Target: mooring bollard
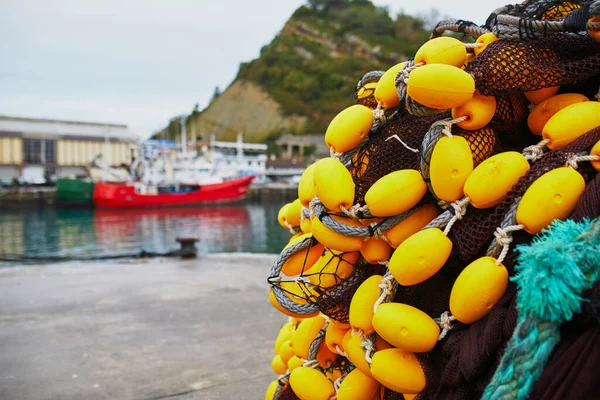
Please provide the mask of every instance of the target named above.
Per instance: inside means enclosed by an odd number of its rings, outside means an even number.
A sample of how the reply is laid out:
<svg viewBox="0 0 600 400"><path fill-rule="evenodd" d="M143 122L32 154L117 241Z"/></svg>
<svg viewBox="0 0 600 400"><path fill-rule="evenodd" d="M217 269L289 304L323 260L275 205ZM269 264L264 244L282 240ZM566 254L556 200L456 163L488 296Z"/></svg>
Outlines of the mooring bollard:
<svg viewBox="0 0 600 400"><path fill-rule="evenodd" d="M197 254L197 249L194 243L200 240L196 237L178 237L175 241L179 242L181 247L179 251L179 256L182 258L195 258Z"/></svg>

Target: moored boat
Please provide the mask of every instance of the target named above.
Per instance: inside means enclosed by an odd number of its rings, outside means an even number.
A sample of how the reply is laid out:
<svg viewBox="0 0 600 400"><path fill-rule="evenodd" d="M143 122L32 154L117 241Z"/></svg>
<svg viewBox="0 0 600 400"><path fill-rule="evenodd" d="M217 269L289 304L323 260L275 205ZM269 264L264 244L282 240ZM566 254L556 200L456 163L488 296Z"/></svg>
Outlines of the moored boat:
<svg viewBox="0 0 600 400"><path fill-rule="evenodd" d="M105 183L96 183L93 194L93 200L96 207L107 208L142 208L165 207L178 207L196 205L205 203L233 201L243 199L247 193L254 176L250 176L224 181L220 183L197 185L176 185L162 186L151 189L142 184L136 183L123 184Z"/></svg>
<svg viewBox="0 0 600 400"><path fill-rule="evenodd" d="M63 178L58 178L56 186L56 192L57 200L60 205L70 206L91 207L93 206L93 197L94 183L90 180Z"/></svg>

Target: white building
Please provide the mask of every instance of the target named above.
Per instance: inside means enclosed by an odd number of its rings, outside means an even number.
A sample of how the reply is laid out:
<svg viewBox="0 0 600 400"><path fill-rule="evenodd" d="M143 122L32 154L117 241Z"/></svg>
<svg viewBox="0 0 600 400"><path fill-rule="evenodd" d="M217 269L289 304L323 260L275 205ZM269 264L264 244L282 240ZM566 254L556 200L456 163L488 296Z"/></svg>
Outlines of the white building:
<svg viewBox="0 0 600 400"><path fill-rule="evenodd" d="M88 166L93 159L101 153L105 162L113 166L131 163L132 150L137 149L138 137L124 125L28 118L0 116L0 179L5 180L21 177L30 182L39 182L49 176L65 177L85 174Z"/></svg>

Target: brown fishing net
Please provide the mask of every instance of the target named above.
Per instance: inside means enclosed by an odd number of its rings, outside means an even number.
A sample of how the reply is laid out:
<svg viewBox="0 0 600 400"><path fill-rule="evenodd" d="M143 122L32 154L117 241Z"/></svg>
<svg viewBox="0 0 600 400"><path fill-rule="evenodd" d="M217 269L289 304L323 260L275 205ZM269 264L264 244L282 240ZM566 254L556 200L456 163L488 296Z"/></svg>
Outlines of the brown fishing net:
<svg viewBox="0 0 600 400"><path fill-rule="evenodd" d="M474 168L486 159L497 152L497 143L496 134L493 129L485 127L481 129L472 131L463 130L457 127L452 132L458 136L462 136L469 144L472 153Z"/></svg>
<svg viewBox="0 0 600 400"><path fill-rule="evenodd" d="M432 123L442 118L449 117L448 113L427 117L419 117L403 112L397 116L384 127L382 131L370 138L367 147L364 151L368 153L368 162L363 174L355 178L355 203L364 203L364 196L369 188L380 178L394 171L405 169L419 169L419 155L405 146L413 149L420 150L422 140ZM393 138L396 134L401 141Z"/></svg>
<svg viewBox="0 0 600 400"><path fill-rule="evenodd" d="M281 393L278 399L279 400L300 400L300 399L294 392L291 387L291 386L288 385Z"/></svg>
<svg viewBox="0 0 600 400"><path fill-rule="evenodd" d="M501 40L492 43L468 64L466 70L474 77L477 89L484 95L498 95L525 92L565 84L569 84L598 75L598 65L600 65L600 43L595 41L588 36L579 36L572 34L565 33L527 42L512 42Z"/></svg>
<svg viewBox="0 0 600 400"><path fill-rule="evenodd" d="M574 10L580 8L581 6L578 1L562 1L557 4L549 6L541 16L540 19L543 20L558 20L563 18Z"/></svg>

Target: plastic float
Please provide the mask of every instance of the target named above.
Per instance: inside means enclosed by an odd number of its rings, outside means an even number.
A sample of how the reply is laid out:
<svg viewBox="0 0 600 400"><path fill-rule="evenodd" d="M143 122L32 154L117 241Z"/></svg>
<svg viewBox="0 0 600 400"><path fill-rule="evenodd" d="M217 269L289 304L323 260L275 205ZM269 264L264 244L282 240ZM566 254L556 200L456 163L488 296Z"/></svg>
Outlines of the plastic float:
<svg viewBox="0 0 600 400"><path fill-rule="evenodd" d="M332 155L307 168L298 185L298 200L281 208L278 220L293 236L273 264L268 278L271 303L289 318L277 336L272 367L278 377L267 387L266 400L299 399L303 400L587 398L597 396L597 380L564 371L599 367L598 330L600 247L600 1L555 1L545 0L498 8L482 26L463 20L441 22L411 60L400 60L387 71L370 71L357 83L356 104L337 114L324 137ZM443 34L447 31L462 33L463 41ZM568 330L568 337L561 338L561 328Z"/></svg>

